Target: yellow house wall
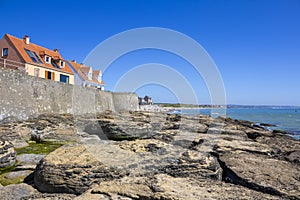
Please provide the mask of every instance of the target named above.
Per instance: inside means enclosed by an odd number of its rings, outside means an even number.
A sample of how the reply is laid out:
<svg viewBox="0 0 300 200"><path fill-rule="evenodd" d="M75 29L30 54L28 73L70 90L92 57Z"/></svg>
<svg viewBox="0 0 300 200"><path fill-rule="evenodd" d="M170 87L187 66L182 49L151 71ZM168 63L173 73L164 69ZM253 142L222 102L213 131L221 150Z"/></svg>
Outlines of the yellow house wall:
<svg viewBox="0 0 300 200"><path fill-rule="evenodd" d="M55 79L54 80L59 82L60 80L60 74L66 75L69 76L69 84L74 84L74 75L71 75L66 73L55 71L50 69L46 69L42 67L37 66L29 64L25 64L25 68L27 73L32 76L36 75L34 74L34 70L37 68L39 68L39 77L41 78L45 78L45 72L46 70L52 72L54 72L55 75L54 76Z"/></svg>

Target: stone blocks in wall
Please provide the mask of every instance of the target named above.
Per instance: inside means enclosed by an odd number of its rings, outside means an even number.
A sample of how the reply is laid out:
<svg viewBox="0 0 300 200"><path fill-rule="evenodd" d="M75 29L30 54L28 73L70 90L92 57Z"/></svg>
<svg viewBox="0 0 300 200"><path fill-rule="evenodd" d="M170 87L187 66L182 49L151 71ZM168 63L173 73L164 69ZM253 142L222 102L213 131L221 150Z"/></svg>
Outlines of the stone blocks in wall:
<svg viewBox="0 0 300 200"><path fill-rule="evenodd" d="M42 113L64 113L79 114L104 112L110 110L114 112L136 110L138 109L138 102L137 95L133 93L117 93L102 91L92 88L85 88L80 86L76 86L44 79L31 76L29 76L24 72L2 68L0 68L0 120L11 117L19 119L25 119L31 116L38 115Z"/></svg>

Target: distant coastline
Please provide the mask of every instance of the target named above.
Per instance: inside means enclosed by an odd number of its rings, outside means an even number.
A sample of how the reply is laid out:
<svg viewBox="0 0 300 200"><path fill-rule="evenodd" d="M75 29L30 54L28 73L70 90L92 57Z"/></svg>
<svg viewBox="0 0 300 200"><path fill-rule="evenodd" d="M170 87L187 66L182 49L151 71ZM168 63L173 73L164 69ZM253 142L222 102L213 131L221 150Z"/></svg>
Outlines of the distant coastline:
<svg viewBox="0 0 300 200"><path fill-rule="evenodd" d="M183 109L192 108L199 109L208 108L206 109L213 108L225 108L223 107L230 108L271 108L275 109L286 108L291 109L293 108L300 109L300 106L288 105L241 105L237 104L219 105L202 104L196 105L198 104L190 104L172 103L155 103L155 105L157 105L161 107L180 108Z"/></svg>
<svg viewBox="0 0 300 200"><path fill-rule="evenodd" d="M295 106L261 105L229 105L225 106L215 105L196 105L190 104L168 103L156 103L154 106L161 108L156 110L175 114L194 115L202 114L212 116L212 109L226 109L226 117L236 120L245 120L260 125L264 127L268 130L275 132L280 132L290 136L300 141L300 106Z"/></svg>

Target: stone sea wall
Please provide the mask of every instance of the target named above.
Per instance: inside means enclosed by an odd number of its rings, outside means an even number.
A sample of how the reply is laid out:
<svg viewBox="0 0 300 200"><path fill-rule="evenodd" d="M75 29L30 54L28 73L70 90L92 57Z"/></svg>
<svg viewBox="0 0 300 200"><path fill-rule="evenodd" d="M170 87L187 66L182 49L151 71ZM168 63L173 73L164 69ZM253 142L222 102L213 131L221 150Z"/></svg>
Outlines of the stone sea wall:
<svg viewBox="0 0 300 200"><path fill-rule="evenodd" d="M103 112L109 110L116 112L121 111L138 110L138 100L136 94L132 93L116 93L101 91L91 88L85 88L81 87L39 78L26 75L26 72L12 70L8 69L0 68L0 120L10 117L21 119L25 119L31 116L38 115L42 113L64 113L79 114Z"/></svg>

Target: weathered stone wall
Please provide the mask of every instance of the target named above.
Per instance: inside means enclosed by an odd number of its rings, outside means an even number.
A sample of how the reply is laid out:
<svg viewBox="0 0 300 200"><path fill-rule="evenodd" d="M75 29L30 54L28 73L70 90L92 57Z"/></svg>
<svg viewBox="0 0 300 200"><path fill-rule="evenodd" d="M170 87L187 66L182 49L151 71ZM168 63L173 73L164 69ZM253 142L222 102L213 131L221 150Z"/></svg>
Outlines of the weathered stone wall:
<svg viewBox="0 0 300 200"><path fill-rule="evenodd" d="M75 86L67 84L30 76L26 75L24 72L0 68L0 120L9 117L15 117L19 119L25 119L33 115L37 115L43 113L67 113L78 114L104 112L105 110L119 111L138 110L138 102L136 94L132 93L115 93L97 90L93 88L84 88L79 86Z"/></svg>

